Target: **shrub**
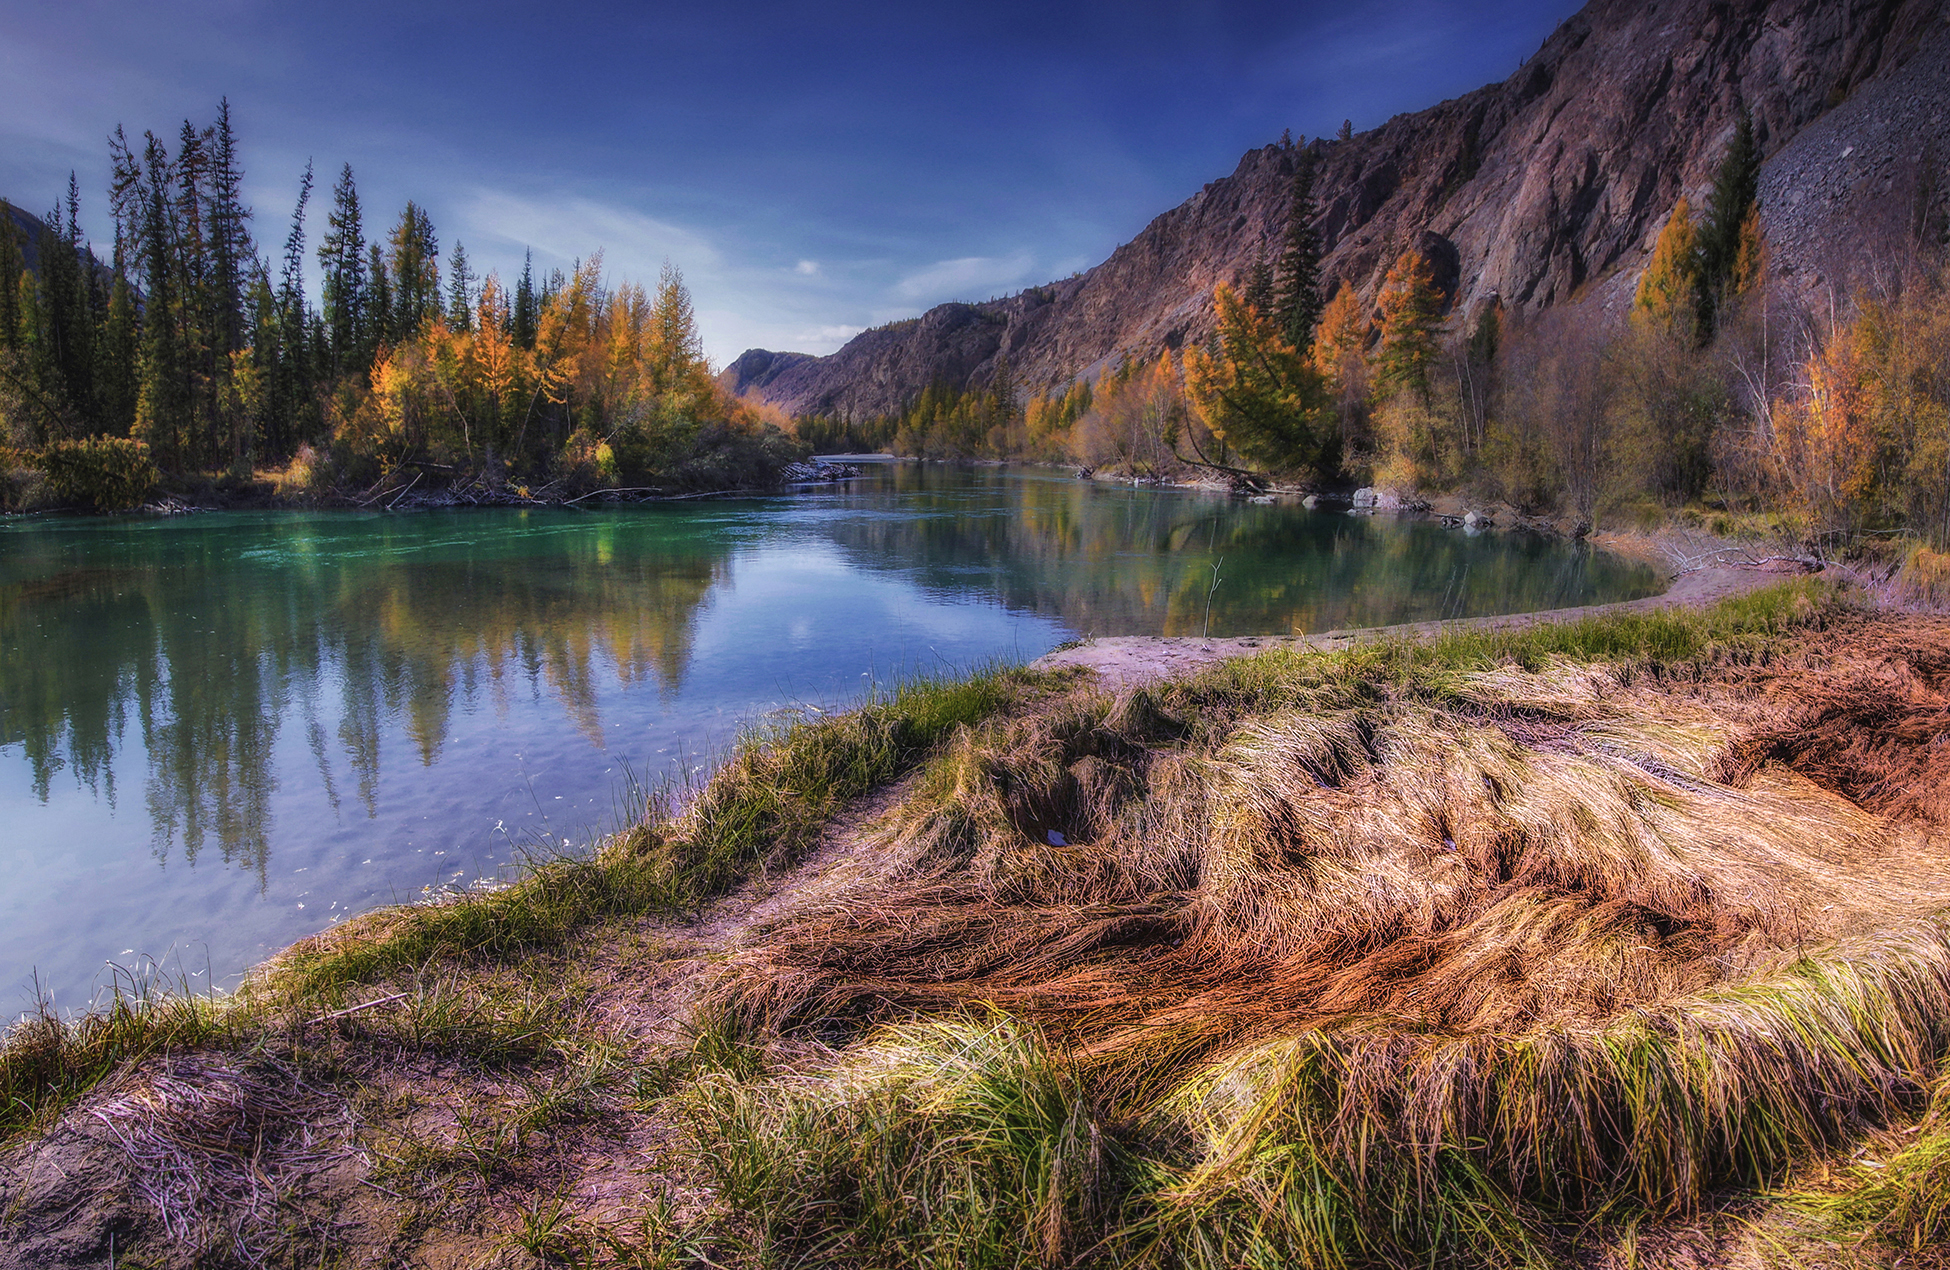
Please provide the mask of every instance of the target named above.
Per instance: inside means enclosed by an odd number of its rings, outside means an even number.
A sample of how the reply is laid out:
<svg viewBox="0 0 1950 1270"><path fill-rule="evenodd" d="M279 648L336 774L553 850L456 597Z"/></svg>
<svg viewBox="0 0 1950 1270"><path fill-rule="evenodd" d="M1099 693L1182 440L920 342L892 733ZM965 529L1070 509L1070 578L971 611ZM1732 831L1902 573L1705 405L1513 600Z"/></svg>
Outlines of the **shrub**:
<svg viewBox="0 0 1950 1270"><path fill-rule="evenodd" d="M39 466L46 475L49 491L57 500L99 511L129 510L140 506L161 478L145 442L129 438L103 436L50 443L42 453Z"/></svg>

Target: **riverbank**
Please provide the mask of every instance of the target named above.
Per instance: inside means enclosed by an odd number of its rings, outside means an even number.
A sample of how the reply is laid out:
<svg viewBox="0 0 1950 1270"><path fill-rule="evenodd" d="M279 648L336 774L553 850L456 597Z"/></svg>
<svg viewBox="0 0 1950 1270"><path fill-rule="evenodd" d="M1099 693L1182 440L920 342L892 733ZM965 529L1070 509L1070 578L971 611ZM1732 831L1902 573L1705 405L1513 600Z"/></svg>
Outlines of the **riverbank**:
<svg viewBox="0 0 1950 1270"><path fill-rule="evenodd" d="M1950 1047L1950 773L1949 622L1876 613L1809 578L1725 598L1318 646L1301 641L1118 688L1074 666L917 687L853 714L805 723L743 749L680 815L654 814L591 860L554 862L504 892L369 915L284 953L229 1005L151 1004L88 1031L30 1024L0 1054L13 1143L0 1154L0 1267L101 1264L203 1264L711 1265L1400 1263L1732 1266L1760 1253L1888 1266L1942 1243L1950 1121L1938 1065Z"/></svg>
<svg viewBox="0 0 1950 1270"><path fill-rule="evenodd" d="M1534 625L1629 613L1649 613L1676 607L1701 607L1744 595L1782 580L1783 572L1756 568L1708 567L1679 575L1668 589L1656 595L1612 604L1308 634L1207 638L1155 636L1099 637L1047 654L1031 664L1034 669L1056 671L1074 667L1092 671L1108 688L1119 689L1160 679L1189 675L1224 660L1270 650L1296 648L1333 649L1366 640L1389 638L1433 638L1456 631L1518 631Z"/></svg>

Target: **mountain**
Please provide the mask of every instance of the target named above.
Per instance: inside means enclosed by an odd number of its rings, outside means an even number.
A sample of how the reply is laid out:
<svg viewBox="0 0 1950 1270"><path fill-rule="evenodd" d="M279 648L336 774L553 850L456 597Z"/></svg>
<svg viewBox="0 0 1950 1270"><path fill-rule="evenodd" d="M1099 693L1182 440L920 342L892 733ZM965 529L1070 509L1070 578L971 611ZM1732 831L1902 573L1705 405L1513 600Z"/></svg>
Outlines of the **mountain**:
<svg viewBox="0 0 1950 1270"><path fill-rule="evenodd" d="M1313 140L1327 293L1345 283L1370 300L1393 259L1412 245L1431 257L1448 306L1470 313L1493 297L1521 311L1575 302L1599 315L1623 311L1656 236L1681 192L1700 206L1741 112L1751 112L1764 156L1760 205L1776 275L1804 288L1853 287L1873 260L1899 249L1916 219L1942 206L1947 154L1933 149L1950 118L1950 19L1944 0L1596 0L1567 20L1512 77L1344 140ZM1247 152L1231 175L1210 183L1085 273L988 303L940 305L918 318L867 331L828 357L749 350L722 373L727 386L793 412L869 416L892 413L935 379L963 387L984 385L1005 351L1016 383L1034 390L1093 373L1109 362L1205 338L1214 284L1241 281L1258 254L1278 255L1295 152L1277 145Z"/></svg>

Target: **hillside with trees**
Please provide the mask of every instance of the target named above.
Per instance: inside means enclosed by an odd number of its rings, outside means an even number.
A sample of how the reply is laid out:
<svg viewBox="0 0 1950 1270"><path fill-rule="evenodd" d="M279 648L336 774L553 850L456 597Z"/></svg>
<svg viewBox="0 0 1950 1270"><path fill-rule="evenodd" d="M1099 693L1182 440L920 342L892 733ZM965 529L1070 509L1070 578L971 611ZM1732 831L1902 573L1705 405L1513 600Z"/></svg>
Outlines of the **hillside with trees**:
<svg viewBox="0 0 1950 1270"><path fill-rule="evenodd" d="M1947 166L1929 140L1950 118L1950 32L1941 3L1810 5L1767 0L1645 8L1598 0L1563 25L1512 79L1361 134L1275 143L1164 216L1092 271L1000 300L948 307L863 335L829 358L750 352L723 376L726 386L797 414L815 447L881 447L935 457L1021 457L1078 463L1140 478L1212 468L1248 485L1284 480L1323 490L1375 486L1407 500L1445 495L1559 516L1569 525L1649 523L1689 506L1710 526L1782 524L1814 541L1910 532L1941 545L1945 386Z"/></svg>
<svg viewBox="0 0 1950 1270"><path fill-rule="evenodd" d="M240 193L244 167L227 101L205 128L184 122L173 146L152 132L133 142L120 127L111 136L113 248L105 262L82 240L79 185L71 178L64 202L41 220L0 216L0 495L9 510L45 505L133 507L161 490L191 501L338 500L368 503L431 491L465 502L558 500L609 489L648 493L768 484L801 450L759 411L714 384L682 276L668 264L653 287L606 280L600 253L538 279L527 262L512 285L474 270L459 240L445 255L427 211L411 201L387 226L371 226L349 163L340 169L323 210L311 169L299 180L288 228L275 255L260 249ZM312 266L320 283L315 305L306 281Z"/></svg>

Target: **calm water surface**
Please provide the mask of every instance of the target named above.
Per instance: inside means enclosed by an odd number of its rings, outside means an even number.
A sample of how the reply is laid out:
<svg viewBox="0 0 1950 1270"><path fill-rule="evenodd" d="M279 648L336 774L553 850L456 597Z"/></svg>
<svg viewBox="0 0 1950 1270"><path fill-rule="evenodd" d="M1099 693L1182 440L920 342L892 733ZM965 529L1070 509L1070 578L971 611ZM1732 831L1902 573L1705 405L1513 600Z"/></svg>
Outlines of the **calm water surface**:
<svg viewBox="0 0 1950 1270"><path fill-rule="evenodd" d="M212 514L174 520L47 520L0 525L0 1011L27 1006L35 979L64 1006L85 1005L117 963L222 986L274 949L363 909L510 874L536 849L582 844L615 824L629 783L703 768L744 724L810 705L838 706L903 673L956 671L993 659L1028 660L1079 634L1200 634L1223 634L1274 633L1536 609L1628 598L1657 589L1652 571L1560 542L1237 502L1209 495L1110 488L1024 471L877 465L843 488L793 496L602 510Z"/></svg>

